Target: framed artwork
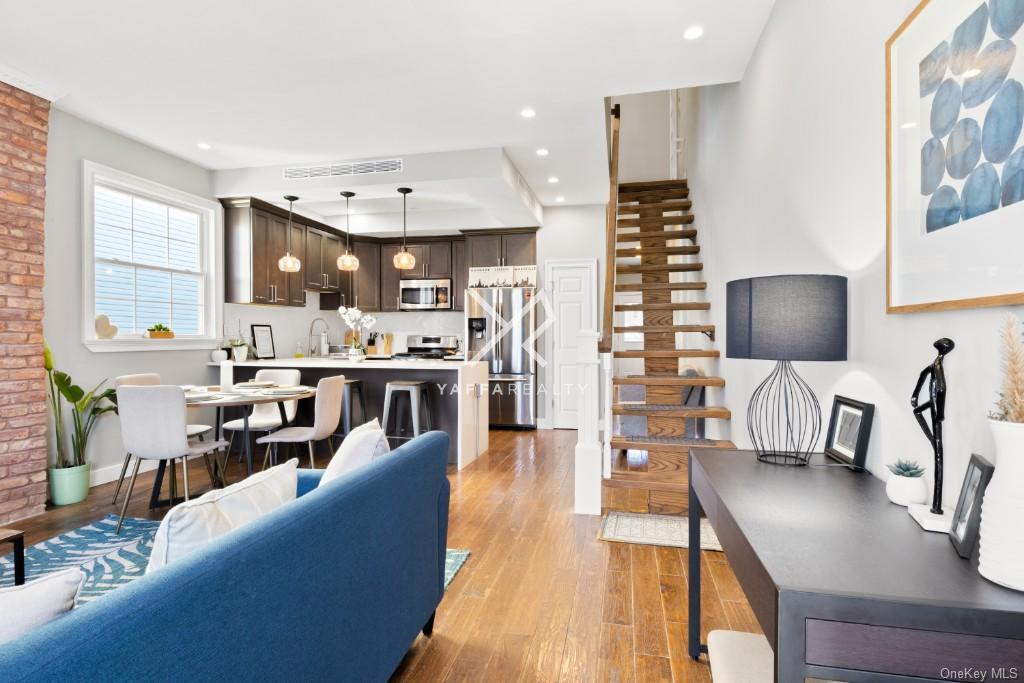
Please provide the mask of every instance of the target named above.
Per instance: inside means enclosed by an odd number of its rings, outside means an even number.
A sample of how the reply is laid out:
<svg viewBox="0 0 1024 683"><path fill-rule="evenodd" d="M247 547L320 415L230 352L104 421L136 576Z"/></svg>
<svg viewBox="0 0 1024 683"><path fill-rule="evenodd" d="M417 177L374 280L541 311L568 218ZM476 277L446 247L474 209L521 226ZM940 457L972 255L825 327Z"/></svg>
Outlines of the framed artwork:
<svg viewBox="0 0 1024 683"><path fill-rule="evenodd" d="M253 343L256 353L257 359L270 359L275 358L275 352L271 325L262 325L252 324L251 328Z"/></svg>
<svg viewBox="0 0 1024 683"><path fill-rule="evenodd" d="M887 312L896 313L1024 303L1024 268L1019 257L1024 245L1024 139L1021 134L1024 117L1024 53L1024 4L1018 0L923 0L886 43Z"/></svg>
<svg viewBox="0 0 1024 683"><path fill-rule="evenodd" d="M825 445L825 453L829 458L845 464L857 470L864 470L875 405L836 395L834 399Z"/></svg>
<svg viewBox="0 0 1024 683"><path fill-rule="evenodd" d="M952 525L949 534L952 544L961 558L970 558L973 554L978 538L982 498L994 471L994 466L981 456L973 454L969 463L953 518Z"/></svg>

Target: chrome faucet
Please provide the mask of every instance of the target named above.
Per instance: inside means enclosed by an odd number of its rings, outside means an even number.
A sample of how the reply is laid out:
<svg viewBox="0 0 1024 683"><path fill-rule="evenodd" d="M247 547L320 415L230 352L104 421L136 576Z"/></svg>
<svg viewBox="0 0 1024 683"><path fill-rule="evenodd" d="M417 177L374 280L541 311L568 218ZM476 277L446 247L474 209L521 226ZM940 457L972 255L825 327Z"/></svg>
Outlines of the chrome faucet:
<svg viewBox="0 0 1024 683"><path fill-rule="evenodd" d="M329 326L326 320L321 317L316 317L311 323L309 331L309 357L321 356L320 345L314 342L314 333L317 321L318 322L322 323L324 330L322 331L329 334Z"/></svg>

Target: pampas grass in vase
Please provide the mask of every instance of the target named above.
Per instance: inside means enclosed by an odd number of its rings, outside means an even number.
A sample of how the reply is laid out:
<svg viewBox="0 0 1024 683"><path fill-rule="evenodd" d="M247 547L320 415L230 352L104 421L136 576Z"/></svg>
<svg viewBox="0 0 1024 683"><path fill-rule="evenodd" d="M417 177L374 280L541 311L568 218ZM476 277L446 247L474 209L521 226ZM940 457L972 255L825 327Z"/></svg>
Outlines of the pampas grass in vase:
<svg viewBox="0 0 1024 683"><path fill-rule="evenodd" d="M983 497L979 535L979 572L993 582L1018 590L1024 590L1024 526L1019 523L1024 517L1024 338L1021 333L1021 322L1011 314L1001 330L1003 373L1001 389L998 400L989 420L995 448L995 471Z"/></svg>

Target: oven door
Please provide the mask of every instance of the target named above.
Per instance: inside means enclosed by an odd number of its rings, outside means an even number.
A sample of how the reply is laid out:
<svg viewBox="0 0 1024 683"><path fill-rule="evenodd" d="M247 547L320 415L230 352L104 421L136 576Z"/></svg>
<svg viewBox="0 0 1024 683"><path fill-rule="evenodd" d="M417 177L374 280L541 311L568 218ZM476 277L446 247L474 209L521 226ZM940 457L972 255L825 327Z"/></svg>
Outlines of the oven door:
<svg viewBox="0 0 1024 683"><path fill-rule="evenodd" d="M452 282L448 279L439 279L437 280L401 280L400 285L400 295L399 306L400 310L422 310L451 309L452 305L450 295Z"/></svg>

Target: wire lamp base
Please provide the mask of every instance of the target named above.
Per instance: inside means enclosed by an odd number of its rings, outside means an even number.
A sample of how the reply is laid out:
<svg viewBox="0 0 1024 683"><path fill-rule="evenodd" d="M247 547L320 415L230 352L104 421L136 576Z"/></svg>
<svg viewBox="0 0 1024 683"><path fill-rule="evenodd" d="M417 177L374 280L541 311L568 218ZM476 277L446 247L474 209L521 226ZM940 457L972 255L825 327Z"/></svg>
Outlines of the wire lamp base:
<svg viewBox="0 0 1024 683"><path fill-rule="evenodd" d="M747 418L748 432L758 459L763 462L782 465L799 466L806 465L820 436L821 426L821 412L819 402L809 385L794 371L791 361L778 361L773 371L755 390L748 405Z"/></svg>

